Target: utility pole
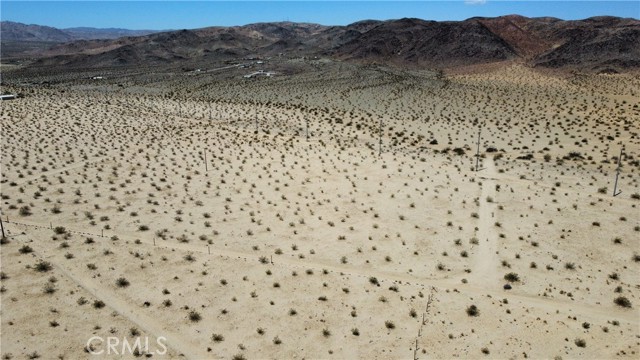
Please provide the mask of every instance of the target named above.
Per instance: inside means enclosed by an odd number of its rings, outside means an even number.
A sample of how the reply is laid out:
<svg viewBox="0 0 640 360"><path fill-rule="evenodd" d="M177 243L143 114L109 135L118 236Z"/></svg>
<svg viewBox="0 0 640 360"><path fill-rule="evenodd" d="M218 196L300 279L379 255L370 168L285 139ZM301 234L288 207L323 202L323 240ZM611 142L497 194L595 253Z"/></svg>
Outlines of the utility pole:
<svg viewBox="0 0 640 360"><path fill-rule="evenodd" d="M207 158L207 153L205 149L204 154L205 170L205 172L208 171Z"/></svg>
<svg viewBox="0 0 640 360"><path fill-rule="evenodd" d="M5 239L6 238L5 235L4 229L1 217L0 218L0 226L2 233L2 239Z"/></svg>
<svg viewBox="0 0 640 360"><path fill-rule="evenodd" d="M309 120L307 116L306 121L306 139L308 142L309 138Z"/></svg>
<svg viewBox="0 0 640 360"><path fill-rule="evenodd" d="M623 149L621 146L620 154L618 158L618 161L616 171L616 176L614 186L613 195L614 197L622 193L622 191L617 191L618 180L620 173L621 165L621 161L623 150Z"/></svg>
<svg viewBox="0 0 640 360"><path fill-rule="evenodd" d="M382 148L382 144L383 126L383 121L381 117L380 121L380 125L379 140L379 156L381 156Z"/></svg>
<svg viewBox="0 0 640 360"><path fill-rule="evenodd" d="M475 171L477 172L480 170L479 167L480 152L480 148L481 134L482 126L480 126L478 136L477 147L476 160Z"/></svg>
<svg viewBox="0 0 640 360"><path fill-rule="evenodd" d="M259 130L258 126L258 122L257 107L254 112L255 122L255 133L258 134Z"/></svg>

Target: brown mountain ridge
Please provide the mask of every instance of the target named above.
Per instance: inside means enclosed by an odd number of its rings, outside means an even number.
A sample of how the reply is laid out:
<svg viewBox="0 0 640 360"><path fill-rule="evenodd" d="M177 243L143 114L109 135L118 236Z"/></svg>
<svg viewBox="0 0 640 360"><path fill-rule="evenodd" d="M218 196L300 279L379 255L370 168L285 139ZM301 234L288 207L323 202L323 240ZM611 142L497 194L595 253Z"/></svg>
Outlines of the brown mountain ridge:
<svg viewBox="0 0 640 360"><path fill-rule="evenodd" d="M472 18L462 21L448 21L440 22L409 18L385 21L362 21L344 26L326 26L315 24L285 22L252 24L243 26L207 28L166 32L134 37L125 37L114 40L85 40L57 45L41 53L39 59L31 66L60 66L85 67L158 65L177 63L206 64L213 60L221 61L249 57L274 57L328 56L336 59L366 63L379 63L410 68L443 68L510 61L516 61L539 67L611 72L640 68L640 20L630 18L600 17L568 21L548 17L536 18L510 15L493 18Z"/></svg>

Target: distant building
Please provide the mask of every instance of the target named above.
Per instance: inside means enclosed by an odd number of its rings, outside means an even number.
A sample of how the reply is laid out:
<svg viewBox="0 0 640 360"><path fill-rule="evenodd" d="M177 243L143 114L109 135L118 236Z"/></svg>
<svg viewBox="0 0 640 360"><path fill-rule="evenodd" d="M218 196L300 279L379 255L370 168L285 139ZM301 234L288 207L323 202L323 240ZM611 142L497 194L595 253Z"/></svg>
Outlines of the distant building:
<svg viewBox="0 0 640 360"><path fill-rule="evenodd" d="M12 100L17 98L17 95L11 94L6 94L4 95L0 95L0 99L1 101L8 100Z"/></svg>

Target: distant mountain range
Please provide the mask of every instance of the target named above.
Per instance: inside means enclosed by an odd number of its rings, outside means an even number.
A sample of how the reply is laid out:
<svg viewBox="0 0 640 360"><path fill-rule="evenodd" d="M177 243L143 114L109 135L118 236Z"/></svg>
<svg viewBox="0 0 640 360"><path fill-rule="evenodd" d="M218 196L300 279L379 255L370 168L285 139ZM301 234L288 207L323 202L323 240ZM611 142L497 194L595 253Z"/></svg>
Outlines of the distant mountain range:
<svg viewBox="0 0 640 360"><path fill-rule="evenodd" d="M0 24L1 41L17 41L26 42L30 41L45 42L67 42L77 40L112 39L128 36L141 36L159 32L151 30L132 30L113 28L102 29L87 27L82 27L59 29L53 27L37 25L30 25L8 21L2 21Z"/></svg>
<svg viewBox="0 0 640 360"><path fill-rule="evenodd" d="M178 64L207 64L214 60L228 60L251 57L283 57L321 56L348 61L385 64L413 68L446 68L509 61L523 62L529 65L553 68L613 72L640 68L640 20L630 18L596 17L583 20L567 21L554 18L529 18L516 15L494 18L472 18L462 21L435 22L418 19L404 19L384 21L363 21L344 26L326 26L314 24L284 22L255 24L231 27L216 27L155 33L136 36L127 30L111 29L59 29L33 26L2 25L3 43L6 35L24 42L31 40L64 42L39 53L42 57L33 66L97 67ZM103 40L115 36L125 36L117 39ZM80 35L85 40L75 41Z"/></svg>

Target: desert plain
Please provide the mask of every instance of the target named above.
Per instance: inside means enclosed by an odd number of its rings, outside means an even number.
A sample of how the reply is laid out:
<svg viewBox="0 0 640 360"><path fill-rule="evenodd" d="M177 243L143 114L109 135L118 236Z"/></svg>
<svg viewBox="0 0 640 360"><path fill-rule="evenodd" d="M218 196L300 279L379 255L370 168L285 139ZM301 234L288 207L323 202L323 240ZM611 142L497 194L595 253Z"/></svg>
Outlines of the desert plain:
<svg viewBox="0 0 640 360"><path fill-rule="evenodd" d="M4 89L22 97L0 103L2 221L6 236L1 245L1 353L3 359L46 358L121 358L123 354L92 354L107 348L91 337L127 339L150 337L150 345L124 357L207 359L302 358L342 359L517 358L638 358L640 350L640 121L640 78L637 73L605 74L560 73L512 63L470 67L444 72L304 58L271 60L246 68L221 65L202 70L167 69L41 74L22 80L11 66L3 70ZM273 74L244 77L260 69ZM163 336L166 352L155 340Z"/></svg>

